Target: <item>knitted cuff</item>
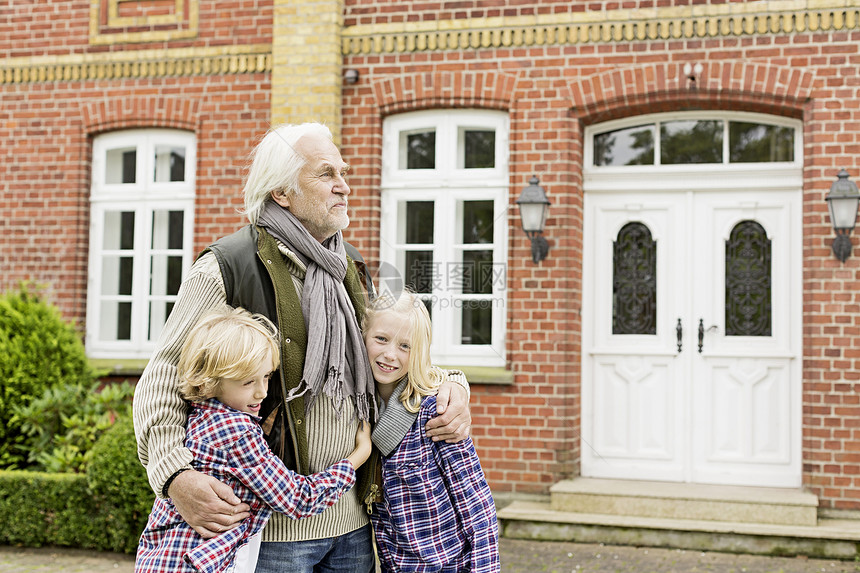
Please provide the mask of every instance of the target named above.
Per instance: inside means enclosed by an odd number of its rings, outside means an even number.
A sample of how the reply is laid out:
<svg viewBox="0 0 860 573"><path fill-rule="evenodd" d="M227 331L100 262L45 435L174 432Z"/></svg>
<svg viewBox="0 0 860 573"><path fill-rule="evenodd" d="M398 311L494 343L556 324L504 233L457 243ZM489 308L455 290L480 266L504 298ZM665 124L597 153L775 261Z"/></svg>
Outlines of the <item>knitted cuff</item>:
<svg viewBox="0 0 860 573"><path fill-rule="evenodd" d="M470 386L467 380L465 375L462 371L458 370L447 370L447 376L446 381L452 382L457 384L462 387L465 391L467 396L467 403L470 399Z"/></svg>

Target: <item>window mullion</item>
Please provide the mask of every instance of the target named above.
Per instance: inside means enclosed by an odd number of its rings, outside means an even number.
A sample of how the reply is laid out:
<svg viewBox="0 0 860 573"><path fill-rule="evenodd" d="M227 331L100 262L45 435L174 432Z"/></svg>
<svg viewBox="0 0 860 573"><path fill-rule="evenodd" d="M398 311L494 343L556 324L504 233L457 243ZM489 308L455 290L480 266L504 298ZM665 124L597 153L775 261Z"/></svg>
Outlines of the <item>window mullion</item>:
<svg viewBox="0 0 860 573"><path fill-rule="evenodd" d="M504 190L494 191L494 238L491 281L492 287L492 293L491 297L493 326L492 331L492 346L502 357L504 354L504 323L505 319L507 270L505 245L506 245L505 237L508 224L506 215L507 211ZM505 273L501 279L498 273Z"/></svg>
<svg viewBox="0 0 860 573"><path fill-rule="evenodd" d="M451 205L452 201L450 193L440 191L436 196L435 207L436 211L434 229L434 249L439 259L440 284L442 288L434 288L433 297L434 304L433 321L434 341L441 342L439 350L447 355L456 343L454 312L454 295L450 288L449 281L449 267L453 259L453 250L452 239L454 235L452 224L455 220L455 213Z"/></svg>
<svg viewBox="0 0 860 573"><path fill-rule="evenodd" d="M137 345L144 343L147 339L146 333L148 329L148 308L150 300L150 290L152 255L151 243L152 239L153 210L151 205L145 203L137 209L137 217L140 222L135 231L134 279L132 294L132 327L131 341Z"/></svg>

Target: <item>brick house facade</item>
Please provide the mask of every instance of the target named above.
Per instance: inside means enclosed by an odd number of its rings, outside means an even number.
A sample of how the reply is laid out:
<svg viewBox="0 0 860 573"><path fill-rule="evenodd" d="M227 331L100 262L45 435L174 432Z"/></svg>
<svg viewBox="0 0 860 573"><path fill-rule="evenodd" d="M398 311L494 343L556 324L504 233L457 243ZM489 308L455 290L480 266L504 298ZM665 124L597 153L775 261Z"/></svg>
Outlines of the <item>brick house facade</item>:
<svg viewBox="0 0 860 573"><path fill-rule="evenodd" d="M802 487L818 496L820 508L860 510L860 399L856 390L860 339L857 256L842 263L831 254L833 232L824 198L842 167L856 180L860 161L860 8L838 0L686 3L636 2L432 2L257 0L61 0L15 4L0 10L0 129L2 157L0 284L4 291L27 279L44 285L49 298L86 331L89 350L118 376L135 376L150 345L102 344L89 336L95 320L111 323L114 308L132 308L157 293L95 292L124 248L110 249L111 215L130 208L95 201L116 191L101 175L100 136L153 137L157 171L161 135L180 132L194 137L174 158L196 157L173 182L190 183L191 206L177 207L188 240L165 254L187 264L210 241L240 226L242 175L250 148L272 123L323 120L332 127L351 168L352 224L346 233L381 279L386 264L417 281L433 278L414 270L416 261L459 264L480 261L503 272L497 284L443 289L436 293L461 306L437 310L443 364L464 367L473 383L472 408L475 441L491 486L499 494L544 493L557 481L579 475ZM726 332L724 276L698 284L700 258L725 271L727 263L697 236L701 213L730 213L725 220L758 222L772 244L767 333L748 338ZM595 159L595 140L645 126L656 139L676 121L725 126L719 145L731 151L734 124L762 125L790 135L791 158L732 165L732 159L679 161L660 154L645 168ZM599 220L616 231L629 221L648 227L658 261L653 334L605 330L620 313L612 293L620 268ZM534 264L515 201L534 174L551 201L544 235L551 245L547 259ZM466 152L493 144L477 178L456 161L467 132ZM437 151L439 165L407 164L423 144ZM159 206L141 201L133 209L155 228ZM690 245L673 265L662 266L667 244ZM493 237L467 238L466 222L492 226ZM429 215L436 222L428 249L418 221ZM696 324L705 326L704 351L696 353ZM345 69L358 72L354 84L343 81ZM501 304L487 314L475 301ZM698 293L721 284L704 303ZM169 305L170 286L158 301ZM154 194L172 193L169 183Z"/></svg>

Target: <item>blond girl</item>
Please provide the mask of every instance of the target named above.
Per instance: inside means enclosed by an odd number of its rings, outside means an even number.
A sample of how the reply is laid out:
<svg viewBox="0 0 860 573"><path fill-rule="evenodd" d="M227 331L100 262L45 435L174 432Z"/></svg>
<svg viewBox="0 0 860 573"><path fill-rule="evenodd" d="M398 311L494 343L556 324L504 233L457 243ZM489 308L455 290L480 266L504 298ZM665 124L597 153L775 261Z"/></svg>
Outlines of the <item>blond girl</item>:
<svg viewBox="0 0 860 573"><path fill-rule="evenodd" d="M425 432L426 422L436 414L436 391L448 373L430 363L431 321L424 303L412 293L404 292L398 296L382 295L369 306L363 327L364 339L376 384L379 418L371 436L382 454L381 466L382 496L374 503L371 515L382 571L467 571L485 573L499 572L498 527L493 499L471 439L452 444L441 441L434 442Z"/></svg>

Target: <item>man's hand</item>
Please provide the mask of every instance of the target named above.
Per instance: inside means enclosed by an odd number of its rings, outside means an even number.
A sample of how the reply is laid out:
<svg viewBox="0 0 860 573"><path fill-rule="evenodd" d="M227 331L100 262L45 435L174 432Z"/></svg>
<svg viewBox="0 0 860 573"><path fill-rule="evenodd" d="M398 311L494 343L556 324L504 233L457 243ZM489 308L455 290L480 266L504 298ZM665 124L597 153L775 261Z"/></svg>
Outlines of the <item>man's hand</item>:
<svg viewBox="0 0 860 573"><path fill-rule="evenodd" d="M427 434L434 441L445 441L449 443L455 443L463 440L470 436L471 420L466 390L457 383L446 381L440 386L437 396L437 416L428 421L425 427Z"/></svg>
<svg viewBox="0 0 860 573"><path fill-rule="evenodd" d="M232 528L249 516L250 506L242 502L234 493L230 487L215 478L194 470L188 470L179 474L170 485L168 492L177 510L186 522L201 536L208 539Z"/></svg>

